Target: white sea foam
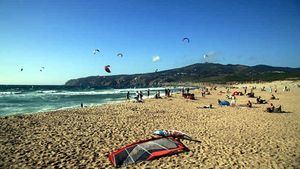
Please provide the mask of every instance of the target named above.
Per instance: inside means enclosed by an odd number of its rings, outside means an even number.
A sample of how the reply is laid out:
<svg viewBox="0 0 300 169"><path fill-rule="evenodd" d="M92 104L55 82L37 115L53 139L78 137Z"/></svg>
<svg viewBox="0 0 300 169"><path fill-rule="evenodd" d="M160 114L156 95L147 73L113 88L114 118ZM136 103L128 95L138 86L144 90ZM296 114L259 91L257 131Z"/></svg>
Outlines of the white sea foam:
<svg viewBox="0 0 300 169"><path fill-rule="evenodd" d="M0 92L0 95L11 95L22 94L22 92L20 91L6 91L4 92Z"/></svg>

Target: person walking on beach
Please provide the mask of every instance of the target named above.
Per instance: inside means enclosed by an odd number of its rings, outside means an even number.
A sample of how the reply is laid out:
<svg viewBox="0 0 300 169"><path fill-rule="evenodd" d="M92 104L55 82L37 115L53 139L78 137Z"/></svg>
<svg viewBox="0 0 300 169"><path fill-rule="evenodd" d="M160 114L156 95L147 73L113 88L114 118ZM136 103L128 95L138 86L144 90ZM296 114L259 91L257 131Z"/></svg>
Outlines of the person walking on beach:
<svg viewBox="0 0 300 169"><path fill-rule="evenodd" d="M136 91L136 98L135 96L136 101L139 101L139 93L140 92Z"/></svg>
<svg viewBox="0 0 300 169"><path fill-rule="evenodd" d="M147 93L148 99L150 96L150 88L149 90L148 88Z"/></svg>
<svg viewBox="0 0 300 169"><path fill-rule="evenodd" d="M128 90L126 98L128 100L130 100L130 92Z"/></svg>
<svg viewBox="0 0 300 169"><path fill-rule="evenodd" d="M140 100L142 103L143 99L143 92L141 90L139 94L140 96Z"/></svg>

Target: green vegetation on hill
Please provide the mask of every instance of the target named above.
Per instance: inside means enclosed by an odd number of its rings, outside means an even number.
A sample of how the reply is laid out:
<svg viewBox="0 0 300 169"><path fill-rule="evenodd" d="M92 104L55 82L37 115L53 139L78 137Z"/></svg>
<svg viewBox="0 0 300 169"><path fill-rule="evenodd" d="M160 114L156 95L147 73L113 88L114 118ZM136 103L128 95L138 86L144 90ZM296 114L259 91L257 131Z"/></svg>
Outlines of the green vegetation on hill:
<svg viewBox="0 0 300 169"><path fill-rule="evenodd" d="M94 87L108 87L117 88L140 87L154 87L163 86L166 84L176 84L189 82L204 83L202 82L223 83L229 82L260 81L269 81L291 79L300 79L300 68L276 67L269 66L265 65L249 66L241 65L226 65L210 63L199 63L191 65L185 67L162 71L154 73L137 74L129 75L122 75L106 76L105 78L97 76L92 76L78 79L74 79L67 81L65 85L71 86Z"/></svg>

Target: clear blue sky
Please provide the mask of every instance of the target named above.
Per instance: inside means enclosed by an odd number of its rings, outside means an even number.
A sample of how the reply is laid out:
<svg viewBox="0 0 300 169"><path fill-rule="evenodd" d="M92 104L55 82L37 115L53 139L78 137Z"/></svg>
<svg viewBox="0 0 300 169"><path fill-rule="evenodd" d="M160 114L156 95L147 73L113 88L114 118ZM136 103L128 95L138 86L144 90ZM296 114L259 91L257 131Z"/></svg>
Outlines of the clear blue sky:
<svg viewBox="0 0 300 169"><path fill-rule="evenodd" d="M264 64L278 66L300 67L300 1L296 0L262 0L231 0L220 1L214 0L114 0L84 0L80 1L48 0L0 0L0 84L64 84L68 79L96 75L109 75L102 69L106 65L111 65L112 75L152 72L156 69L163 70L201 62L204 54L211 52L216 53L213 62L251 65ZM162 59L157 62L152 62L152 57L158 55ZM182 42L183 37L190 37L190 43ZM92 53L95 48L99 48L101 52L96 55ZM116 57L117 53L123 53L124 58ZM45 66L45 70L40 73L41 66ZM21 73L20 68L25 68Z"/></svg>

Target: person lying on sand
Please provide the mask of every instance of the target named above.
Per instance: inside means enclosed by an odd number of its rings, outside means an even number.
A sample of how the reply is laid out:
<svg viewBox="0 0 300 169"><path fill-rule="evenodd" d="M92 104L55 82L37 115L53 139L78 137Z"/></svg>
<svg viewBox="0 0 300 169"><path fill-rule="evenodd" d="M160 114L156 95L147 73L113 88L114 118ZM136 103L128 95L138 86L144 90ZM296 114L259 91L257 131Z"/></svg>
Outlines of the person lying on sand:
<svg viewBox="0 0 300 169"><path fill-rule="evenodd" d="M209 106L203 106L203 108L208 109L212 109L213 108L212 104L207 105Z"/></svg>
<svg viewBox="0 0 300 169"><path fill-rule="evenodd" d="M261 96L259 96L256 100L258 105L259 104L266 104L268 102L265 100L261 99Z"/></svg>
<svg viewBox="0 0 300 169"><path fill-rule="evenodd" d="M272 100L279 100L279 98L277 98L272 94L271 98L269 99Z"/></svg>
<svg viewBox="0 0 300 169"><path fill-rule="evenodd" d="M223 91L219 91L218 94L219 95L225 94L225 92Z"/></svg>
<svg viewBox="0 0 300 169"><path fill-rule="evenodd" d="M231 95L226 95L227 100L228 99L232 99L233 96Z"/></svg>
<svg viewBox="0 0 300 169"><path fill-rule="evenodd" d="M255 97L253 92L251 93L247 93L246 95L250 98L254 98Z"/></svg>
<svg viewBox="0 0 300 169"><path fill-rule="evenodd" d="M282 108L280 104L276 109L275 107L271 102L270 107L267 107L266 112L273 113L282 113L285 111L282 111Z"/></svg>
<svg viewBox="0 0 300 169"><path fill-rule="evenodd" d="M280 104L279 107L274 109L274 112L277 113L282 113L283 112Z"/></svg>
<svg viewBox="0 0 300 169"><path fill-rule="evenodd" d="M244 104L238 105L238 107L247 108L253 108L252 103L249 99L247 103L248 104Z"/></svg>
<svg viewBox="0 0 300 169"><path fill-rule="evenodd" d="M270 112L268 113L274 112L275 106L271 103L270 102L270 107L267 107L266 112Z"/></svg>

